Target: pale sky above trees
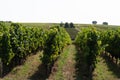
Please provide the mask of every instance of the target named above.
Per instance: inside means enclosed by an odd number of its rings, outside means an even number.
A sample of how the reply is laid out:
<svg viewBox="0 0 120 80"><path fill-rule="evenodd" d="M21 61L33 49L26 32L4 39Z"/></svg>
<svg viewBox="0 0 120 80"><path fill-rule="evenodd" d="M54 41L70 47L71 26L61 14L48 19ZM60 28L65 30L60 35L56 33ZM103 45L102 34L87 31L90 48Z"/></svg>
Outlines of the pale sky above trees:
<svg viewBox="0 0 120 80"><path fill-rule="evenodd" d="M102 24L102 22L108 22L109 24L116 25L120 25L120 12L119 7L120 9L120 0L0 0L0 22L1 20L5 21L22 22L58 22L60 23L61 21L64 22L83 23L92 23L92 21L96 20L98 24Z"/></svg>

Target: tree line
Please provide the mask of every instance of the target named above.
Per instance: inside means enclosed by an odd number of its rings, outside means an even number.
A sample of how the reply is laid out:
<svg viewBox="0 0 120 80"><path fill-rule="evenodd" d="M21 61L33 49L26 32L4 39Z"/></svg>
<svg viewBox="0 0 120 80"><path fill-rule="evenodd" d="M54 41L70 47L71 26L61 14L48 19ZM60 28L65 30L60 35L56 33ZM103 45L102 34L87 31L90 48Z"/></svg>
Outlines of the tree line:
<svg viewBox="0 0 120 80"><path fill-rule="evenodd" d="M72 22L70 23L66 22L66 23L61 22L60 25L61 27L68 28L75 28L74 24Z"/></svg>

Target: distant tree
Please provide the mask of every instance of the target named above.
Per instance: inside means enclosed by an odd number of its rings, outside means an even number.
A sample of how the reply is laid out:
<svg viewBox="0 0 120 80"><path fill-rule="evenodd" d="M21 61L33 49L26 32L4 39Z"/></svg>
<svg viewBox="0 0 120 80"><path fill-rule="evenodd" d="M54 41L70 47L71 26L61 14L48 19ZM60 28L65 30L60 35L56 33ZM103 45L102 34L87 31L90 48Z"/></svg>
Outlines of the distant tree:
<svg viewBox="0 0 120 80"><path fill-rule="evenodd" d="M97 24L97 21L92 21L92 24Z"/></svg>
<svg viewBox="0 0 120 80"><path fill-rule="evenodd" d="M12 21L3 21L7 23L12 23Z"/></svg>
<svg viewBox="0 0 120 80"><path fill-rule="evenodd" d="M64 26L65 28L69 28L69 25L67 21Z"/></svg>
<svg viewBox="0 0 120 80"><path fill-rule="evenodd" d="M108 25L108 22L103 22L103 25Z"/></svg>
<svg viewBox="0 0 120 80"><path fill-rule="evenodd" d="M60 27L63 27L64 23L62 21L60 24Z"/></svg>
<svg viewBox="0 0 120 80"><path fill-rule="evenodd" d="M0 22L4 22L5 21L0 21Z"/></svg>
<svg viewBox="0 0 120 80"><path fill-rule="evenodd" d="M70 24L70 28L75 28L74 24L71 22Z"/></svg>
<svg viewBox="0 0 120 80"><path fill-rule="evenodd" d="M12 23L12 21L8 21L8 23Z"/></svg>

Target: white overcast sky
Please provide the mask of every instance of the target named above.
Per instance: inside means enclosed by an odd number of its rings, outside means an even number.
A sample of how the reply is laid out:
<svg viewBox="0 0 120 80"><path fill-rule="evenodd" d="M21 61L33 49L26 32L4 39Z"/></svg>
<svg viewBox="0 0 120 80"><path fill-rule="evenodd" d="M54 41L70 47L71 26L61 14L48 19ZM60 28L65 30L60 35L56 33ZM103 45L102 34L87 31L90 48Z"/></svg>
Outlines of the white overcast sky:
<svg viewBox="0 0 120 80"><path fill-rule="evenodd" d="M65 22L82 23L90 23L94 20L95 20L100 24L104 21L108 22L109 24L116 25L120 25L120 0L0 0L0 20L6 21L21 22L62 22L60 21Z"/></svg>

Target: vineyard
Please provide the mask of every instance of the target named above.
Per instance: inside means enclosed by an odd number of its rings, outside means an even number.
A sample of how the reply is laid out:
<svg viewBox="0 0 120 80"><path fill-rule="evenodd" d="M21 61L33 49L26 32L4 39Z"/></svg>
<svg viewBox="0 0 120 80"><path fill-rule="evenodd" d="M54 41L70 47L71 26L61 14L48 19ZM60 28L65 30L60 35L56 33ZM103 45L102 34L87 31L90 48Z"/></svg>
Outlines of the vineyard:
<svg viewBox="0 0 120 80"><path fill-rule="evenodd" d="M103 28L101 29L91 25L92 26L82 28L78 28L78 26L75 28L68 28L66 29L57 25L53 25L50 27L46 27L46 29L39 27L31 26L24 24L12 23L9 25L4 24L6 23L0 23L0 76L4 78L8 72L10 72L15 66L23 64L23 66L26 61L28 56L35 55L39 52L43 51L43 52L40 56L39 54L39 59L44 67L45 71L44 71L46 78L49 78L49 77L52 72L55 76L54 71L56 71L57 70L53 68L56 66L59 66L59 64L55 64L60 60L62 56L65 56L61 59L63 59L61 63L64 62L61 67L64 66L70 67L70 70L68 69L70 71L74 70L73 74L77 75L78 79L73 78L68 80L76 79L79 80L93 80L95 71L98 67L98 65L103 59L108 60L115 64L111 66L115 65L118 69L118 73L120 72L120 29L116 27L117 28L108 28L103 30ZM75 39L73 44L72 45L72 41L70 37L72 35ZM118 74L117 73L117 78L114 79L120 79L120 74ZM69 59L70 59L71 63L73 60L76 62L68 64ZM75 68L75 65L77 65L77 73L76 70L71 68ZM84 70L82 74L82 71L79 69L83 69L82 68L86 70L86 73ZM76 59L73 59L72 56L75 56L76 54ZM71 64L73 66L67 66ZM50 77L50 79L50 80L54 79ZM67 62L65 64L64 60L65 61ZM65 80L69 79L65 78ZM58 77L57 80L59 80ZM95 80L99 80L97 79L95 79ZM62 76L63 77L66 75ZM43 80L45 79L40 79Z"/></svg>
<svg viewBox="0 0 120 80"><path fill-rule="evenodd" d="M45 31L43 29L35 27L26 27L19 24L13 23L9 26L7 26L3 23L1 23L0 26L1 29L0 34L0 51L1 67L2 67L1 70L3 73L3 68L8 66L9 67L15 66L15 64L21 64L25 61L26 57L32 53L37 52L35 51L44 49L44 54L41 59L44 64L45 64L47 68L50 67L59 55L65 46L66 46L71 43L70 37L67 32L66 32L64 28L56 27L51 27L49 30Z"/></svg>
<svg viewBox="0 0 120 80"><path fill-rule="evenodd" d="M82 51L84 59L86 63L86 69L88 69L88 74L89 78L91 78L95 68L96 68L97 63L99 60L99 58L98 57L102 55L103 56L109 56L110 59L114 62L116 62L116 64L119 68L120 66L120 41L119 37L120 33L119 31L120 31L119 29L111 30L113 29L108 30L110 29L103 31L105 30L98 30L94 27L87 27L89 28L85 28L81 29L81 30L77 36L76 39L76 44L79 48L81 52Z"/></svg>

